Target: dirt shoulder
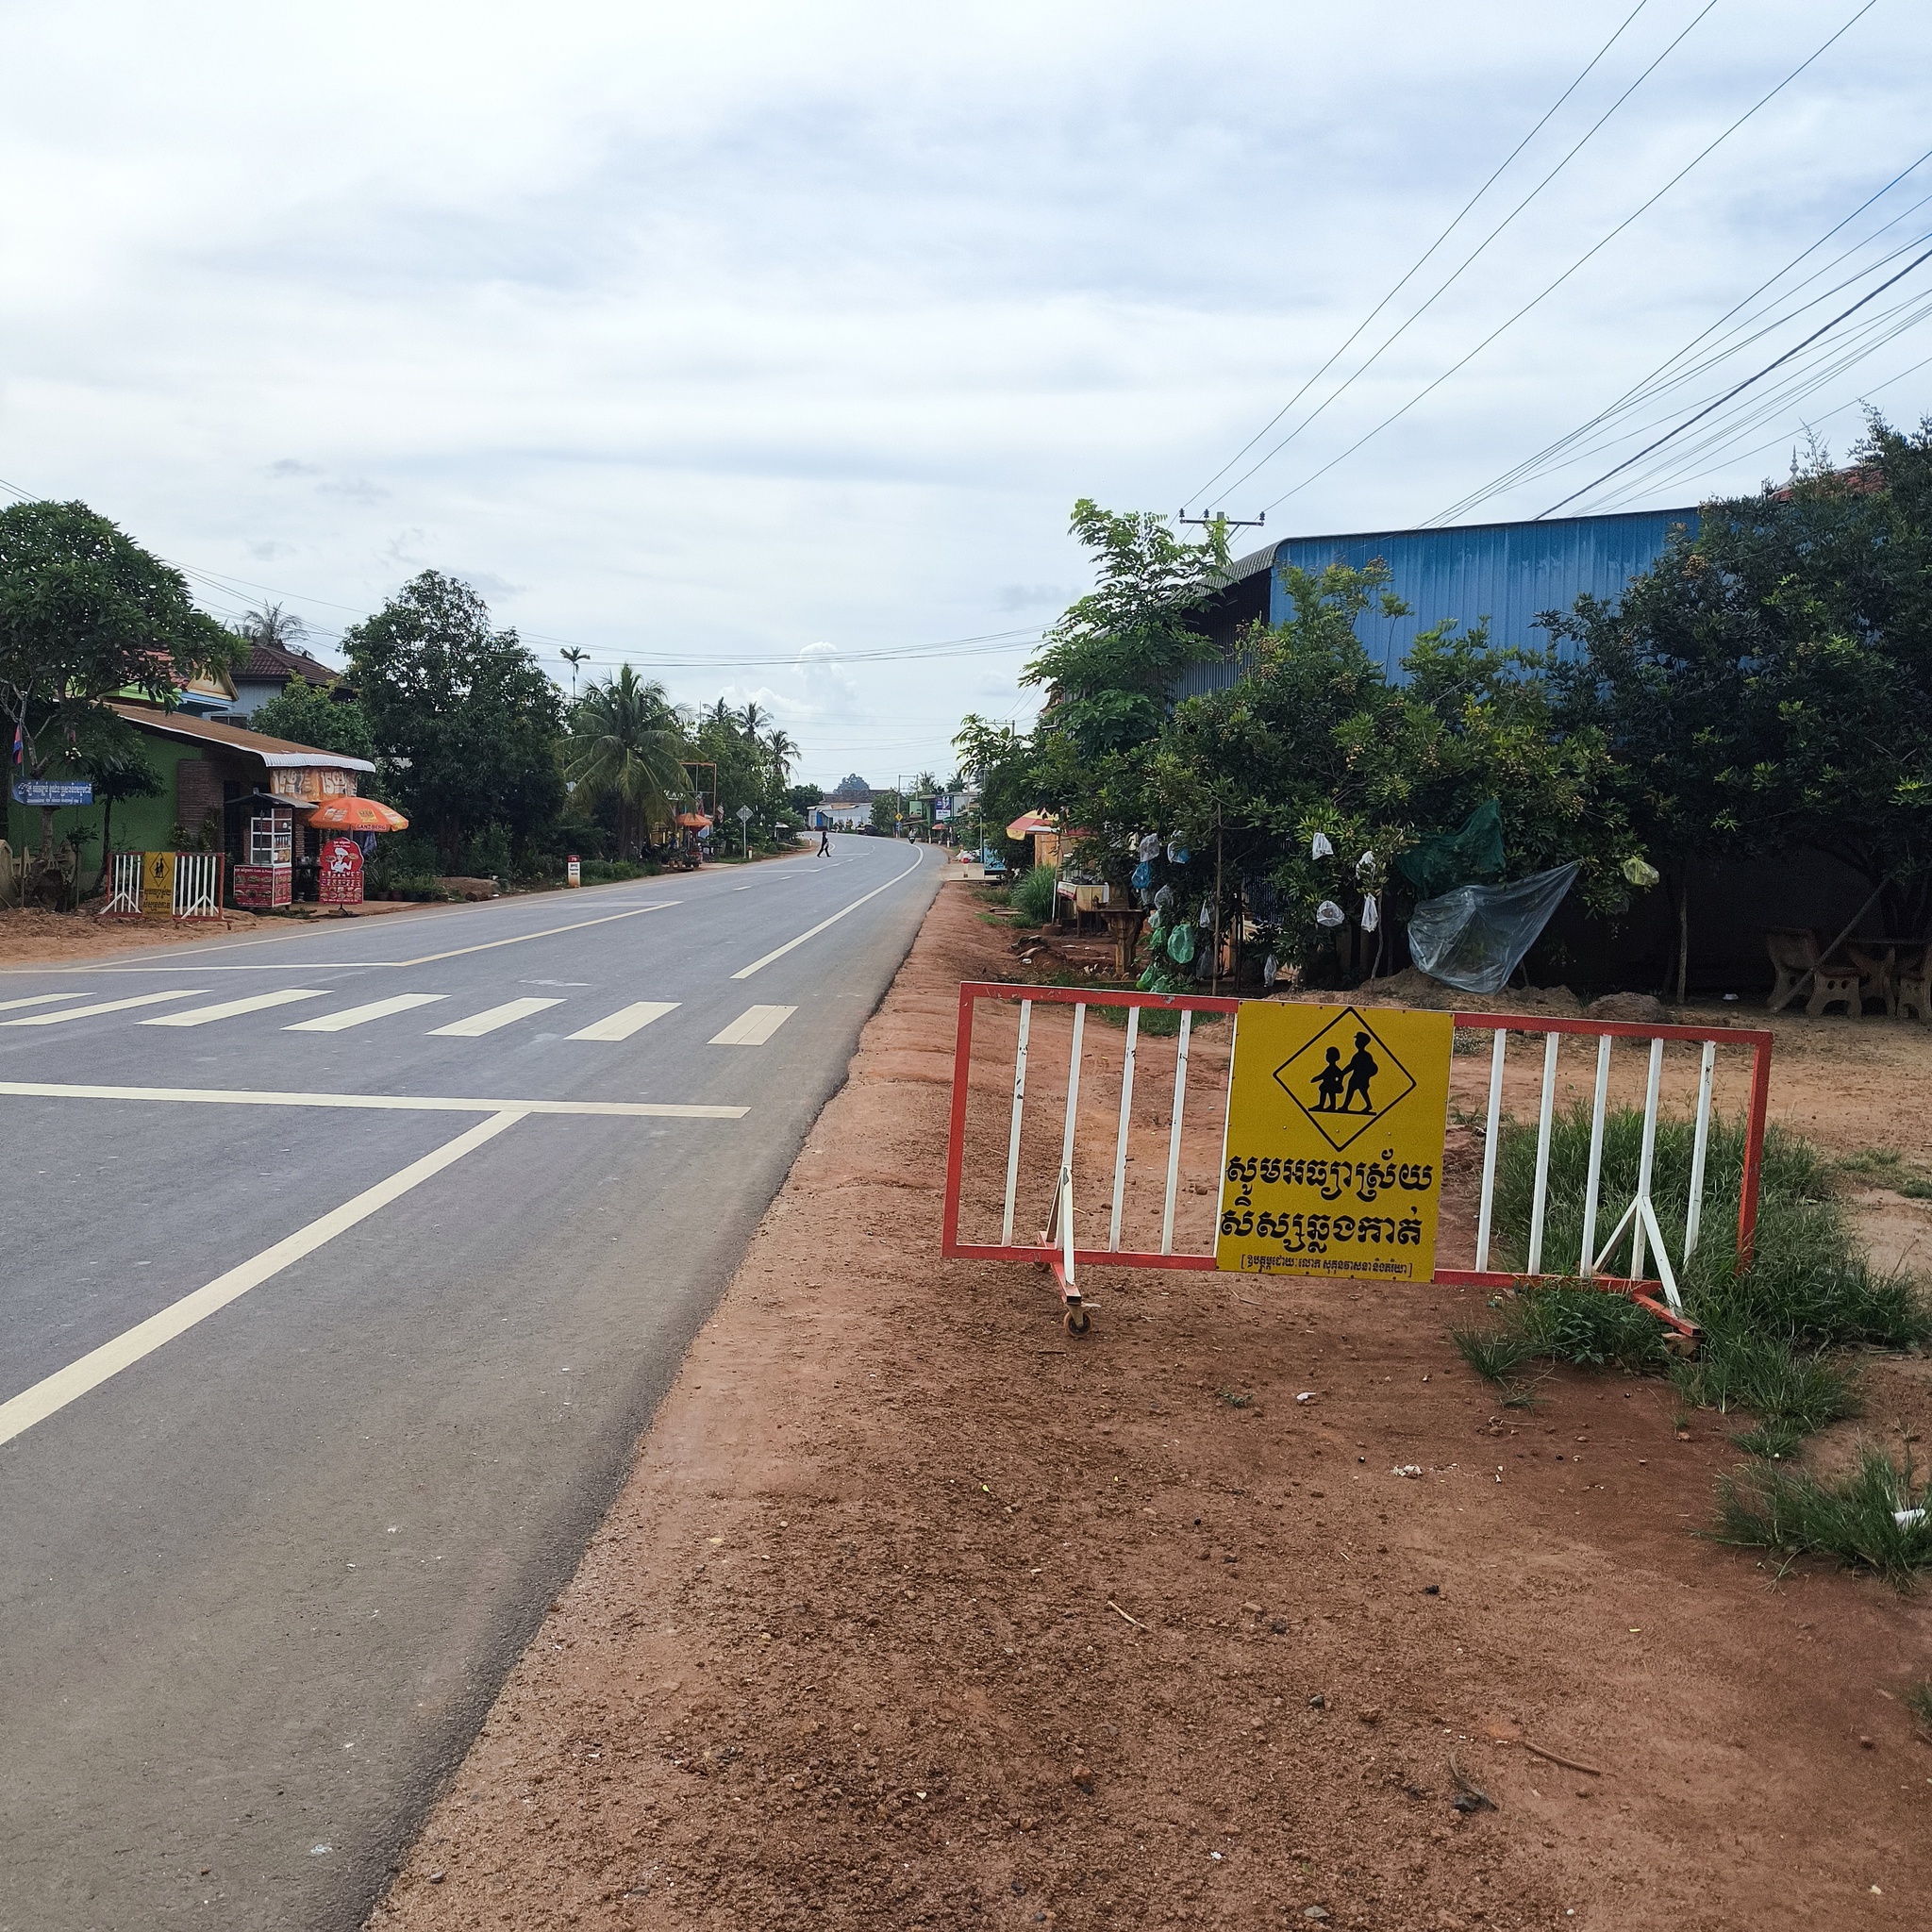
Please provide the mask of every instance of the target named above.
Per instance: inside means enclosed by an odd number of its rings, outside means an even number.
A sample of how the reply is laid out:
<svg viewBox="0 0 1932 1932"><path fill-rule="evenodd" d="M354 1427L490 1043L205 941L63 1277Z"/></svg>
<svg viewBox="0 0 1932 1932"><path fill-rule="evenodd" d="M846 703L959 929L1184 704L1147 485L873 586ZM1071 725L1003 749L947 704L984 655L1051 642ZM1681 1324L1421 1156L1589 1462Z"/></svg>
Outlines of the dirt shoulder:
<svg viewBox="0 0 1932 1932"><path fill-rule="evenodd" d="M1330 1924L1360 1928L1916 1926L1932 1886L1932 1750L1915 1739L1900 1692L1932 1672L1932 1618L1922 1601L1816 1565L1777 1577L1754 1556L1706 1541L1716 1478L1739 1459L1713 1419L1679 1437L1670 1391L1651 1382L1557 1374L1534 1412L1503 1411L1453 1354L1444 1326L1480 1311L1474 1291L1097 1275L1092 1333L1069 1341L1034 1270L937 1258L957 982L1011 975L1012 958L964 889L945 891L651 1430L625 1491L518 1667L372 1923L377 1928ZM1860 1090L1872 1115L1852 1144L1888 1144L1898 1105L1875 1041L1846 1066L1824 1055L1839 1113ZM1457 1774L1495 1808L1457 1809ZM1802 1078L1778 1102L1803 1115Z"/></svg>

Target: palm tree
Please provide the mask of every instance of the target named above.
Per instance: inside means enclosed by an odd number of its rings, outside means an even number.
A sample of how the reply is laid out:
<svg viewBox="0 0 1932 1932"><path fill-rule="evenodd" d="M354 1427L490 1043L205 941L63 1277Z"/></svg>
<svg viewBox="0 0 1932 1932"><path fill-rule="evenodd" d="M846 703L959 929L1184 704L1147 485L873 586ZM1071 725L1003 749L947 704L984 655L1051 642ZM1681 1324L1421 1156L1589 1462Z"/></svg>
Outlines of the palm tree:
<svg viewBox="0 0 1932 1932"><path fill-rule="evenodd" d="M588 687L574 711L572 733L567 745L566 777L593 800L613 794L618 802L620 856L628 858L653 818L669 818L673 800L684 796L689 781L678 760L687 748L682 723L661 682L641 679L626 662L613 677Z"/></svg>
<svg viewBox="0 0 1932 1932"><path fill-rule="evenodd" d="M588 652L580 648L567 647L559 651L559 656L563 661L570 665L573 678L572 694L573 704L576 700L578 673L581 666L588 658Z"/></svg>
<svg viewBox="0 0 1932 1932"><path fill-rule="evenodd" d="M307 634L307 625L298 614L287 610L277 603L266 603L258 608L248 611L235 625L237 632L252 643L287 648L298 648Z"/></svg>
<svg viewBox="0 0 1932 1932"><path fill-rule="evenodd" d="M784 786L789 777L790 767L798 756L800 748L782 727L774 729L767 741L767 749L776 772L780 789Z"/></svg>

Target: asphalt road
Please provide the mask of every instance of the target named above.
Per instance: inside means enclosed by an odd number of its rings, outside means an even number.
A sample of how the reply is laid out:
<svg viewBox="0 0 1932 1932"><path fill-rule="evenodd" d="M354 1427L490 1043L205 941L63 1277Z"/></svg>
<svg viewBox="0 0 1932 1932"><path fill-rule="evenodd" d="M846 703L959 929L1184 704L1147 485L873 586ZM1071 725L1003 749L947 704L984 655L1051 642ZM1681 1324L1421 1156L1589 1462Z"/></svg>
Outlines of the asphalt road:
<svg viewBox="0 0 1932 1932"><path fill-rule="evenodd" d="M938 885L940 854L850 837L814 858L119 956L83 969L0 971L0 1896L4 1932L358 1926L395 1857L624 1478L634 1444L848 1059Z"/></svg>

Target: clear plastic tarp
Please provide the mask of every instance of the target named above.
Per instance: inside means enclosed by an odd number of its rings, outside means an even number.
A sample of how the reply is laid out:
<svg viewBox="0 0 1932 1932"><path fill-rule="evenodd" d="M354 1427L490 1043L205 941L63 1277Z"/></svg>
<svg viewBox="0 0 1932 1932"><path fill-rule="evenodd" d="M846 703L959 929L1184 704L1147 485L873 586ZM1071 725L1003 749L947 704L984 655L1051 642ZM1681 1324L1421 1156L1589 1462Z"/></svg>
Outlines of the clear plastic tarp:
<svg viewBox="0 0 1932 1932"><path fill-rule="evenodd" d="M1578 873L1578 864L1572 862L1507 885L1465 885L1417 905L1407 928L1413 961L1425 973L1461 990L1486 995L1501 991L1554 914Z"/></svg>

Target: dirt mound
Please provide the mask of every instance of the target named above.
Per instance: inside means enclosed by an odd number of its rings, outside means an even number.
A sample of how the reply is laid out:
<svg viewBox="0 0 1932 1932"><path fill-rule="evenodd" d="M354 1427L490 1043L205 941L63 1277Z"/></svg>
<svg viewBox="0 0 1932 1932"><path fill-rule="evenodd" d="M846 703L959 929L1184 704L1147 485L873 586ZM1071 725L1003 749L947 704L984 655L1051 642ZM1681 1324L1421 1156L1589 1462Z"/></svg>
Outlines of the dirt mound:
<svg viewBox="0 0 1932 1932"><path fill-rule="evenodd" d="M1605 995L1591 1002L1585 1010L1588 1018L1627 1024L1672 1024L1674 1016L1661 1001L1651 994L1624 991Z"/></svg>

